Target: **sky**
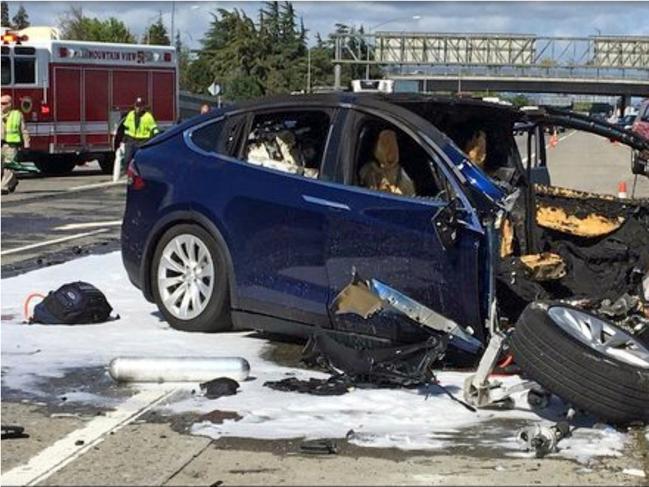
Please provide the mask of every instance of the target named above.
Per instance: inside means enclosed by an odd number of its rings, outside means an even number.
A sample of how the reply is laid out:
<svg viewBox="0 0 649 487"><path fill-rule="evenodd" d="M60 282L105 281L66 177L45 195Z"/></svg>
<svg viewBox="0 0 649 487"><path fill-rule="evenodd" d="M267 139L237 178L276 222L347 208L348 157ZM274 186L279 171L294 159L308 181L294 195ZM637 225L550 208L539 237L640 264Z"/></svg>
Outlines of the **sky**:
<svg viewBox="0 0 649 487"><path fill-rule="evenodd" d="M300 1L294 3L295 11L303 18L312 42L317 31L325 38L337 22L383 30L429 32L468 32L519 33L554 36L626 35L649 35L649 1L641 2L412 2L389 1L379 2L354 2ZM172 1L123 2L111 1L95 2L25 1L9 3L11 17L22 2L28 12L32 25L56 25L60 17L71 5L83 7L84 15L103 18L113 16L125 22L133 33L141 36L147 26L161 14L167 27L171 27ZM254 19L262 3L256 2L174 1L174 30L180 30L183 42L193 48L199 48L201 39L209 24L212 12L219 8L240 8Z"/></svg>

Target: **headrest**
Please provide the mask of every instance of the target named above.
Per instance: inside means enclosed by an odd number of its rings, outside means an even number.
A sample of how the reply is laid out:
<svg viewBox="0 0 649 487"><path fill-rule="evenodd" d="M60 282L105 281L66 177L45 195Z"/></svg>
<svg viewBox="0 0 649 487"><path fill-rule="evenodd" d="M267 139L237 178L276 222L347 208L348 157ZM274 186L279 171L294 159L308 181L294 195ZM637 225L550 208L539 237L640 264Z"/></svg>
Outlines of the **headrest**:
<svg viewBox="0 0 649 487"><path fill-rule="evenodd" d="M391 166L399 163L399 151L396 133L392 130L387 129L381 131L378 136L374 151L374 156L379 164L382 166Z"/></svg>
<svg viewBox="0 0 649 487"><path fill-rule="evenodd" d="M481 167L483 167L486 158L487 142L485 131L478 130L467 143L463 150L468 156L471 161Z"/></svg>

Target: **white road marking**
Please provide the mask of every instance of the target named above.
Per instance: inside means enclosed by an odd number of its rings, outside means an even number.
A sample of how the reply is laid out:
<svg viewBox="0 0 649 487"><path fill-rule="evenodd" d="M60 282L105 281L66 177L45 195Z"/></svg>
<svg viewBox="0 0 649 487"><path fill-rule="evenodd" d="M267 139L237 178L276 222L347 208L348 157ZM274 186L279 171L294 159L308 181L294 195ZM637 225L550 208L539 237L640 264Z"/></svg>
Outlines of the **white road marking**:
<svg viewBox="0 0 649 487"><path fill-rule="evenodd" d="M559 137L558 142L560 142L577 133L578 131L576 130L574 130L561 137Z"/></svg>
<svg viewBox="0 0 649 487"><path fill-rule="evenodd" d="M2 474L1 479L2 485L33 485L46 479L59 470L78 458L103 440L107 435L120 429L133 421L172 395L175 390L161 390L157 388L140 392L129 398L115 410L109 412L104 416L97 416L79 429L74 431L30 459L27 463Z"/></svg>
<svg viewBox="0 0 649 487"><path fill-rule="evenodd" d="M115 226L119 226L122 224L122 220L115 220L111 221L95 222L79 223L75 223L67 224L53 228L53 230L70 230L90 228L97 228Z"/></svg>
<svg viewBox="0 0 649 487"><path fill-rule="evenodd" d="M560 142L573 135L578 131L574 130L569 133L563 136L558 139L557 143ZM522 164L527 164L527 160L528 160L527 156L522 159ZM551 143L549 143L545 145L546 150L550 148ZM536 152L532 152L532 158L536 157Z"/></svg>
<svg viewBox="0 0 649 487"><path fill-rule="evenodd" d="M25 246L7 250L0 252L0 256L2 256L17 253L24 251L51 245L98 234L103 233L109 231L109 229L104 228L97 230L76 234L51 240L46 241L28 245Z"/></svg>

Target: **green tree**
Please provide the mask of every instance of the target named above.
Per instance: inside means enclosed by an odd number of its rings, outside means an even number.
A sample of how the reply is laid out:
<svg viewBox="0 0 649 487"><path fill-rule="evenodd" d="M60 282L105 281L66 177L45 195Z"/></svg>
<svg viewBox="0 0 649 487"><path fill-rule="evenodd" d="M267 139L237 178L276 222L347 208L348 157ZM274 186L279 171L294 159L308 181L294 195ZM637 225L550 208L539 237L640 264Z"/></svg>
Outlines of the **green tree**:
<svg viewBox="0 0 649 487"><path fill-rule="evenodd" d="M60 20L59 25L63 39L74 40L103 42L124 43L135 43L136 39L124 23L113 17L103 20L96 18L85 17L81 8L71 7Z"/></svg>
<svg viewBox="0 0 649 487"><path fill-rule="evenodd" d="M257 28L254 23L245 13L235 9L231 11L219 8L216 13L212 15L213 19L205 36L201 41L203 48L189 70L194 81L200 81L202 85L200 92L204 92L213 81L219 82L223 87L224 95L229 99L238 100L260 95L264 93L262 83L265 76L265 71L262 62L264 48Z"/></svg>
<svg viewBox="0 0 649 487"><path fill-rule="evenodd" d="M285 93L304 89L307 69L306 52L306 30L303 25L297 26L297 17L292 3L286 1L279 4L275 2L267 5L268 35L262 44L272 46L262 53L264 70L268 74L262 82L265 94ZM267 35L261 25L260 30L262 38Z"/></svg>
<svg viewBox="0 0 649 487"><path fill-rule="evenodd" d="M514 106L518 107L527 106L531 104L529 100L525 95L521 94L517 94L510 99L509 100Z"/></svg>
<svg viewBox="0 0 649 487"><path fill-rule="evenodd" d="M212 21L201 42L202 49L198 52L196 58L188 61L185 79L181 73L181 83L192 91L203 94L214 80L222 85L225 99L237 100L259 95L286 93L305 90L309 65L308 58L310 53L311 86L333 85L333 68L332 61L334 45L331 35L326 41L316 34L316 45L307 50L308 31L291 2L270 1L263 4L256 17L256 23L243 12L233 9L219 9L212 14ZM343 82L348 83L352 78L364 76L364 66L344 66L343 71ZM353 33L359 32L356 28L340 24L336 27L338 32ZM363 43L354 46L361 49L368 49Z"/></svg>
<svg viewBox="0 0 649 487"><path fill-rule="evenodd" d="M19 30L31 26L27 12L23 5L21 4L18 9L12 20L13 28Z"/></svg>
<svg viewBox="0 0 649 487"><path fill-rule="evenodd" d="M3 1L1 3L1 21L0 23L2 27L6 27L10 28L12 27L9 19L9 8L7 2Z"/></svg>
<svg viewBox="0 0 649 487"><path fill-rule="evenodd" d="M144 35L143 42L150 45L170 45L171 43L165 26L162 20L162 14L160 14L157 21L148 27Z"/></svg>

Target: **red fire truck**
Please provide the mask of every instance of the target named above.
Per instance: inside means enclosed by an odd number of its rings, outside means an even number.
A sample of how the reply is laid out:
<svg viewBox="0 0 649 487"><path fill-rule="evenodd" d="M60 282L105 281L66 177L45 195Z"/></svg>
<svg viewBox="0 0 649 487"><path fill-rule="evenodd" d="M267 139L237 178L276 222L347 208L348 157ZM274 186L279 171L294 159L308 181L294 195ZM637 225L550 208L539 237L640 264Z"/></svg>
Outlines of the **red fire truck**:
<svg viewBox="0 0 649 487"><path fill-rule="evenodd" d="M156 119L161 130L174 124L178 117L178 85L176 52L174 47L59 40L56 29L44 28L28 28L18 32L6 31L2 33L1 76L2 94L12 94L15 107L23 111L31 139L31 148L22 154L21 161L33 161L44 174L67 174L78 164L97 158L103 171L110 174L113 165L116 133L120 121L131 108L137 96L143 98Z"/></svg>

